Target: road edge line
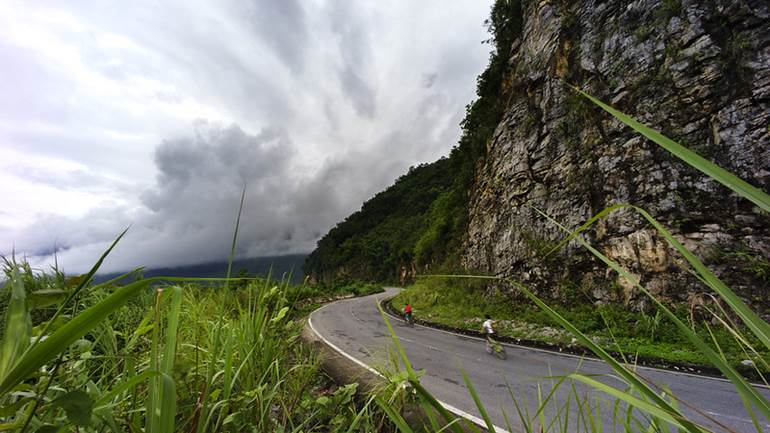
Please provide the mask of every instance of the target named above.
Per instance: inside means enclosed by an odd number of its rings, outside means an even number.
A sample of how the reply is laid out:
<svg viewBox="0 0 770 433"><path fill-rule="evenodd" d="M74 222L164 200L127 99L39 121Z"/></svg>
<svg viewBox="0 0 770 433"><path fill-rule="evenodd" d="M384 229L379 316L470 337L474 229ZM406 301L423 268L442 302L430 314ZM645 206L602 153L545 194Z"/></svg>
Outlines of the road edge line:
<svg viewBox="0 0 770 433"><path fill-rule="evenodd" d="M513 348L532 350L559 356L570 357L586 361L605 363L601 358L591 356L579 355L536 347L528 346L502 341L498 341L499 344ZM723 377L719 377L700 374L657 367L641 365L636 366L625 364L633 369L641 369L652 370L677 375L687 376L701 379L721 381L727 383L731 383L731 381ZM482 338L471 335L463 334L414 322L414 325L424 328L460 337L482 341L486 341ZM749 382L750 385L760 388L770 389L770 386L761 383L753 382ZM399 320L400 318L384 307L386 314ZM382 301L390 301L391 297Z"/></svg>
<svg viewBox="0 0 770 433"><path fill-rule="evenodd" d="M373 368L344 351L340 348L332 343L317 331L313 324L312 318L315 313L333 304L343 300L339 300L327 304L315 310L309 314L307 323L314 334L318 337L328 346L351 361L380 377L385 378L382 374ZM464 411L446 403L440 400L437 400L444 408L458 416L465 418L481 427L486 429L486 423L481 419ZM493 424L493 428L497 431L503 433L512 433L508 431ZM378 304L379 305L379 298L377 298Z"/></svg>

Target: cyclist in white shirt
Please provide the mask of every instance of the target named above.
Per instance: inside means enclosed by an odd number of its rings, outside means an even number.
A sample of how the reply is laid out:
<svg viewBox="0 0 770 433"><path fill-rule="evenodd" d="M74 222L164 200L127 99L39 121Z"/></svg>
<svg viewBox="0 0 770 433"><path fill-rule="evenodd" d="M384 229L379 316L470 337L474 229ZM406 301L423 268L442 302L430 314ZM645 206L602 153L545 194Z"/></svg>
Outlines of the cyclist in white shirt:
<svg viewBox="0 0 770 433"><path fill-rule="evenodd" d="M482 325L482 332L489 335L494 334L493 323L493 321L489 315L485 315L485 320Z"/></svg>
<svg viewBox="0 0 770 433"><path fill-rule="evenodd" d="M491 343L492 336L495 332L493 326L494 322L488 314L485 315L485 320L482 325L482 332L484 333L487 340L487 344L491 347L492 341Z"/></svg>

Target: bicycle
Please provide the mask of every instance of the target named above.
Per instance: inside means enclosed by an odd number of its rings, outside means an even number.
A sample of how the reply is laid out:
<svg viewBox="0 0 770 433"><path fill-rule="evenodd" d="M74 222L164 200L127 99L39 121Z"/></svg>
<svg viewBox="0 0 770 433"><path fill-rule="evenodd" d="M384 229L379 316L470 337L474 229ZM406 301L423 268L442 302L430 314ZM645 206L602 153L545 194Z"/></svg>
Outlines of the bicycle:
<svg viewBox="0 0 770 433"><path fill-rule="evenodd" d="M407 325L407 326L412 327L414 326L414 323L413 318L411 313L404 313L404 320Z"/></svg>
<svg viewBox="0 0 770 433"><path fill-rule="evenodd" d="M490 337L488 336L485 349L489 354L494 356L502 360L507 359L507 355L503 346L499 343L495 341Z"/></svg>

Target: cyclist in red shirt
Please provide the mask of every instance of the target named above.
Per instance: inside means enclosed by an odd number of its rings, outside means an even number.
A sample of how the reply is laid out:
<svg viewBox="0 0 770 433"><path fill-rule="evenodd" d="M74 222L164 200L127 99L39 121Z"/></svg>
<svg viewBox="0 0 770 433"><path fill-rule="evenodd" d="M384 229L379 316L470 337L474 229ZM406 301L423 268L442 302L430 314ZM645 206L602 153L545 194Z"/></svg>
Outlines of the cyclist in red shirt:
<svg viewBox="0 0 770 433"><path fill-rule="evenodd" d="M412 309L409 303L406 303L404 309L404 316L406 321L411 324L412 320Z"/></svg>

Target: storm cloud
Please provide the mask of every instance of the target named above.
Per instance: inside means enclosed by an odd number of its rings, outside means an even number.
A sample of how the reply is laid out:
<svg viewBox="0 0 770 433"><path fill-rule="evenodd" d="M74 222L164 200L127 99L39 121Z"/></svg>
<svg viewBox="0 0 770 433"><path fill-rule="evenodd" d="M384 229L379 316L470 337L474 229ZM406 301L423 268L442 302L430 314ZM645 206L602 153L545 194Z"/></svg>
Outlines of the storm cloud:
<svg viewBox="0 0 770 433"><path fill-rule="evenodd" d="M313 2L253 0L163 2L135 1L114 8L86 0L75 2L5 2L0 7L0 155L0 193L6 205L0 215L0 254L15 251L41 266L51 262L53 251L67 272L86 270L125 226L131 228L104 266L106 272L142 266L169 266L223 259L228 253L242 189L246 188L237 255L244 257L309 252L326 231L414 165L446 155L457 140L464 106L473 99L475 79L487 60L483 21L490 5L471 0L463 2L397 2L390 4L332 1Z"/></svg>

